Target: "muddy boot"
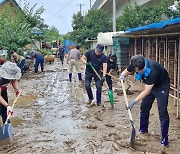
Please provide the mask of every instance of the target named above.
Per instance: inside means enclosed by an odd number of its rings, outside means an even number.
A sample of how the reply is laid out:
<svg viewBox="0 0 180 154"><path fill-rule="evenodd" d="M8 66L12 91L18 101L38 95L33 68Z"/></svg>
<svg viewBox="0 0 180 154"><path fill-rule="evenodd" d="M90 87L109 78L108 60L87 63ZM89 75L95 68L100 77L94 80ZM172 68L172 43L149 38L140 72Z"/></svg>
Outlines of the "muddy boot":
<svg viewBox="0 0 180 154"><path fill-rule="evenodd" d="M146 115L141 114L140 117L140 126L139 133L141 134L148 133L149 117L149 115L144 114Z"/></svg>
<svg viewBox="0 0 180 154"><path fill-rule="evenodd" d="M72 79L72 73L69 73L69 80L71 83Z"/></svg>
<svg viewBox="0 0 180 154"><path fill-rule="evenodd" d="M82 81L82 77L81 73L78 73L78 77L79 81Z"/></svg>
<svg viewBox="0 0 180 154"><path fill-rule="evenodd" d="M88 100L86 107L87 105L87 107L91 107L95 105L96 104L92 101L94 100L89 99L91 100Z"/></svg>
<svg viewBox="0 0 180 154"><path fill-rule="evenodd" d="M101 106L101 91L98 91L97 89L96 93L97 105L100 106Z"/></svg>
<svg viewBox="0 0 180 154"><path fill-rule="evenodd" d="M169 143L168 142L168 135L169 121L167 120L163 121L161 121L161 134L162 136L161 141L161 145L167 147Z"/></svg>

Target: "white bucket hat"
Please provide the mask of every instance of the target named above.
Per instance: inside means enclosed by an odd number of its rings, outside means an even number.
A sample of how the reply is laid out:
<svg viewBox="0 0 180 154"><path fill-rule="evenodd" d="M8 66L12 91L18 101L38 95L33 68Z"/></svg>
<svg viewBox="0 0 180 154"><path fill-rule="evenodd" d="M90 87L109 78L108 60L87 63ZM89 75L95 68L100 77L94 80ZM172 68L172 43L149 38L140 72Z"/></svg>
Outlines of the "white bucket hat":
<svg viewBox="0 0 180 154"><path fill-rule="evenodd" d="M9 61L5 62L0 68L0 75L2 78L9 79L17 79L21 78L21 69L15 64L17 63L13 63Z"/></svg>

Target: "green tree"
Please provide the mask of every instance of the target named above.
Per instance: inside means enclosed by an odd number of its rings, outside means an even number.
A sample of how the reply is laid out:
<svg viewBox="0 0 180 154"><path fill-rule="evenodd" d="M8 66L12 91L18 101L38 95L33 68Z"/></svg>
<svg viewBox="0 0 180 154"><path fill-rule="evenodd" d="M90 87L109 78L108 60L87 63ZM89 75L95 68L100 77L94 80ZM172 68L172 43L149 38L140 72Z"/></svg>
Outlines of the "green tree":
<svg viewBox="0 0 180 154"><path fill-rule="evenodd" d="M133 8L131 5L126 7L123 12L121 16L117 19L117 30L124 30L128 28L131 28L140 26L144 26L144 25L152 23L161 21L162 20L162 16L164 16L169 19L174 18L180 16L180 10L178 11L173 11L169 9L168 10L169 5L169 1L167 0L163 0L161 3L161 5L159 5L148 7L141 7L136 4L135 5ZM179 10L180 8L180 7L178 8Z"/></svg>
<svg viewBox="0 0 180 154"><path fill-rule="evenodd" d="M35 10L35 6L31 7L30 6L28 3L27 5L22 8L24 9L11 8L13 7L8 6L4 6L5 8L0 17L0 42L0 48L11 50L10 49L16 50L19 48L21 48L30 43L31 43L31 39L35 38L36 37L40 37L32 34L31 33L32 28L37 27L37 28L40 27L42 28L47 27L45 25L42 27L43 23L43 21L40 16L44 10L41 8L37 10ZM11 13L14 12L15 12L15 15Z"/></svg>
<svg viewBox="0 0 180 154"><path fill-rule="evenodd" d="M83 15L79 12L73 16L73 25L72 23L73 31L68 35L70 35L69 38L71 39L78 44L79 44L82 46L86 46L87 44L86 40L90 38L96 38L99 32L103 32L112 31L112 21L110 13L107 12L103 10L90 10L85 16L81 16Z"/></svg>
<svg viewBox="0 0 180 154"><path fill-rule="evenodd" d="M50 43L54 40L59 41L59 38L61 41L62 37L59 33L58 29L56 27L52 26L51 28L47 28L43 30L44 34L44 41Z"/></svg>
<svg viewBox="0 0 180 154"><path fill-rule="evenodd" d="M24 14L19 10L15 10L16 14L16 16L11 15L10 12L11 12L10 9L13 9L8 6L4 6L6 7L4 12L3 13L0 17L0 27L1 25L0 32L0 48L6 49L10 50L9 49L17 50L17 48L23 47L30 42L29 32L30 30L30 24L26 22L25 17L24 19Z"/></svg>
<svg viewBox="0 0 180 154"><path fill-rule="evenodd" d="M22 10L24 13L25 14L27 23L28 23L32 26L30 27L33 28L35 27L41 29L39 30L43 30L43 29L48 27L45 23L44 25L44 20L41 16L42 14L45 10L43 6L40 6L42 7L36 9L37 3L32 6L30 6L30 3L25 0L21 1L20 0L20 4L22 8Z"/></svg>

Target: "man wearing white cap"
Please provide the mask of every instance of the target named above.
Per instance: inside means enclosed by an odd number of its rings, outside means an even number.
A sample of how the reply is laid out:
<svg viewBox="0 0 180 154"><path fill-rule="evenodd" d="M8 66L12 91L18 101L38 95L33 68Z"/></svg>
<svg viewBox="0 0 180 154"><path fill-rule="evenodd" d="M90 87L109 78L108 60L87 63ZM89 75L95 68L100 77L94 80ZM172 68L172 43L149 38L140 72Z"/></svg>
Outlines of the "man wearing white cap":
<svg viewBox="0 0 180 154"><path fill-rule="evenodd" d="M0 111L2 118L4 124L7 118L7 116L10 112L12 115L12 110L11 106L8 105L8 99L7 90L7 86L10 82L15 90L16 97L20 92L18 88L16 80L21 78L21 70L16 64L9 61L6 61L0 68L0 94L1 92L0 99Z"/></svg>

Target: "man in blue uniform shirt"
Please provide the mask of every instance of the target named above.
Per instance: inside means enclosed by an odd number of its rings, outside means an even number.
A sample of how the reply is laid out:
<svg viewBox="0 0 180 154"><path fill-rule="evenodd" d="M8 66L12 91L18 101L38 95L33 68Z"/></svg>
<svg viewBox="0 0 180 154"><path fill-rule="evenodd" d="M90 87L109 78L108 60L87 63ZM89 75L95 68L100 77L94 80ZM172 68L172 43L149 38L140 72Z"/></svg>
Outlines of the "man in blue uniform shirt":
<svg viewBox="0 0 180 154"><path fill-rule="evenodd" d="M152 105L156 97L159 112L159 116L161 128L161 144L164 146L168 146L168 137L169 119L169 115L167 110L169 93L170 87L170 79L167 71L157 62L151 60L147 60L141 55L136 55L132 57L130 61L130 65L121 73L120 78L121 79L125 79L123 78L134 72L137 74L135 76L137 80L142 80L145 84L145 89L136 97L134 101L133 101L129 104L129 108L132 109L134 105L138 102L142 100L140 110L140 126L139 133L148 133L149 116Z"/></svg>
<svg viewBox="0 0 180 154"><path fill-rule="evenodd" d="M98 44L95 50L90 50L85 53L81 58L82 62L86 64L85 79L85 85L86 89L89 99L87 106L91 104L94 97L92 92L91 85L92 78L94 78L96 86L97 92L96 90L96 95L97 105L99 106L101 105L101 101L102 85L105 80L106 73L107 69L107 57L103 54L104 46L102 44ZM99 79L91 67L90 64L93 65L93 66L98 73L99 74L101 75L101 80ZM103 73L101 72L101 68L103 68Z"/></svg>

